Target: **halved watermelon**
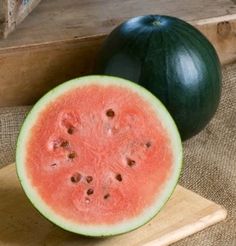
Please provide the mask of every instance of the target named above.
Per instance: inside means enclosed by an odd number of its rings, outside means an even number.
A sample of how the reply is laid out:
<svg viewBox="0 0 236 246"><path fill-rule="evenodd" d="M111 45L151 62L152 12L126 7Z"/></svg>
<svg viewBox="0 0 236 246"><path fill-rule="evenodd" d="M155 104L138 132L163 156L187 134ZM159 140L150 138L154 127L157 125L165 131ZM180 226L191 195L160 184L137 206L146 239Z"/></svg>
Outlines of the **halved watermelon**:
<svg viewBox="0 0 236 246"><path fill-rule="evenodd" d="M123 79L106 76L88 76L72 80L61 85L52 90L37 102L25 120L18 139L16 156L17 172L24 191L35 207L49 220L68 231L91 236L105 236L119 234L135 229L150 220L161 208L170 196L176 185L180 173L182 162L182 152L181 141L175 123L161 102L149 92L138 85Z"/></svg>

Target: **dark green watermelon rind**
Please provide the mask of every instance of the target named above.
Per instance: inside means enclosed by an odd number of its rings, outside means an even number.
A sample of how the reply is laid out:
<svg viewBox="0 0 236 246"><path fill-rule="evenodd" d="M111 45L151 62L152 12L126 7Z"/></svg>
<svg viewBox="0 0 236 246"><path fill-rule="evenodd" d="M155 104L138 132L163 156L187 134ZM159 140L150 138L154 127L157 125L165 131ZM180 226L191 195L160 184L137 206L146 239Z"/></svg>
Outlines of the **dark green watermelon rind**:
<svg viewBox="0 0 236 246"><path fill-rule="evenodd" d="M123 23L112 31L104 43L98 59L96 72L102 74L116 76L133 81L141 85L153 93L166 107L174 119L181 135L182 140L188 139L195 135L203 129L214 115L218 107L221 94L221 82L222 78L220 62L216 50L203 34L193 26L177 18L169 16L148 15L133 18ZM157 26L152 24L156 22L160 23Z"/></svg>

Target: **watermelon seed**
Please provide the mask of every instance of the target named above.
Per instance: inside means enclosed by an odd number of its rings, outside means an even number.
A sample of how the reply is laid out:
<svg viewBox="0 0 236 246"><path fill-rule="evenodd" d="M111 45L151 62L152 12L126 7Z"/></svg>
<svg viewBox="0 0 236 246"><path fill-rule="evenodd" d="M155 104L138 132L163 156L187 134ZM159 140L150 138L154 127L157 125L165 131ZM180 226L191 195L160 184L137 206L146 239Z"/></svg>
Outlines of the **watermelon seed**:
<svg viewBox="0 0 236 246"><path fill-rule="evenodd" d="M137 163L135 161L129 158L127 158L127 162L128 166L130 166L131 167L135 165Z"/></svg>
<svg viewBox="0 0 236 246"><path fill-rule="evenodd" d="M122 177L121 174L118 174L117 173L116 178L120 183L122 181Z"/></svg>
<svg viewBox="0 0 236 246"><path fill-rule="evenodd" d="M106 111L106 115L111 118L113 118L115 116L115 112L111 109L109 109Z"/></svg>
<svg viewBox="0 0 236 246"><path fill-rule="evenodd" d="M68 147L69 146L69 142L65 140L66 141L64 141L59 145L63 148Z"/></svg>
<svg viewBox="0 0 236 246"><path fill-rule="evenodd" d="M144 145L148 148L152 147L151 146L151 142L148 142Z"/></svg>
<svg viewBox="0 0 236 246"><path fill-rule="evenodd" d="M67 130L68 134L72 135L74 132L74 127L69 127Z"/></svg>
<svg viewBox="0 0 236 246"><path fill-rule="evenodd" d="M87 191L87 195L92 195L94 192L94 190L92 189L88 189Z"/></svg>
<svg viewBox="0 0 236 246"><path fill-rule="evenodd" d="M70 159L74 159L76 157L76 153L74 152L72 152L68 154L68 158Z"/></svg>
<svg viewBox="0 0 236 246"><path fill-rule="evenodd" d="M71 176L71 182L76 183L77 183L81 180L82 176L80 173L77 172L72 175L74 176Z"/></svg>
<svg viewBox="0 0 236 246"><path fill-rule="evenodd" d="M58 164L55 163L53 163L49 166L56 166Z"/></svg>
<svg viewBox="0 0 236 246"><path fill-rule="evenodd" d="M104 199L108 199L110 196L109 192L108 194L104 195Z"/></svg>
<svg viewBox="0 0 236 246"><path fill-rule="evenodd" d="M92 182L93 178L92 176L87 176L86 179L87 183L88 183Z"/></svg>

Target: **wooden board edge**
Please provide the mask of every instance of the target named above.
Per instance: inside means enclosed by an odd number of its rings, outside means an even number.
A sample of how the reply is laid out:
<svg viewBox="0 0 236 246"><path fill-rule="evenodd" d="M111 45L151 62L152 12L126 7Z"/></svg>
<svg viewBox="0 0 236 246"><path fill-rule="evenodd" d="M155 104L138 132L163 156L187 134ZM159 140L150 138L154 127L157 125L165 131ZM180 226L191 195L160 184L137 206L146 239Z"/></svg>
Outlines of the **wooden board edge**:
<svg viewBox="0 0 236 246"><path fill-rule="evenodd" d="M20 1L14 0L15 1L7 0L0 0L0 4L1 10L1 14L0 19L1 17L0 24L0 38L7 38L7 37L16 27L19 24L24 20L27 15L29 15L32 10L38 5L41 0L33 0L26 2L21 1L21 3L18 2ZM19 5L17 8L14 6Z"/></svg>
<svg viewBox="0 0 236 246"><path fill-rule="evenodd" d="M236 62L236 14L230 14L232 15L227 15L205 19L193 21L190 23L193 25L199 30L208 38L215 48L219 56L222 65L225 65Z"/></svg>
<svg viewBox="0 0 236 246"><path fill-rule="evenodd" d="M227 15L198 20L196 20L189 22L204 34L211 42L215 47L220 59L222 65L228 64L236 61L236 14L230 14L232 15ZM47 49L49 50L54 49L59 47L63 49L63 47L67 47L71 44L78 45L87 41L94 41L92 42L100 41L98 42L100 45L101 40L104 40L108 34L106 33L101 33L101 34L84 37L79 37L63 40L33 44L0 48L0 55L2 54L18 52L26 52L30 49L31 50Z"/></svg>
<svg viewBox="0 0 236 246"><path fill-rule="evenodd" d="M6 20L7 22L7 2L2 0L0 0L0 39L3 38L6 30L7 25Z"/></svg>
<svg viewBox="0 0 236 246"><path fill-rule="evenodd" d="M236 14L230 14L226 15L214 17L204 19L194 20L190 22L193 25L197 25L201 26L199 25L211 24L218 23L226 21L232 21L236 20Z"/></svg>
<svg viewBox="0 0 236 246"><path fill-rule="evenodd" d="M1 88L0 95L0 106L32 105L39 98L49 90L58 84L73 78L85 75L90 74L93 70L97 55L103 42L108 34L102 33L100 35L96 35L85 37L73 37L67 40L59 40L52 43L48 42L17 47L0 48L0 58L1 62L0 81ZM222 66L236 61L236 15L227 15L225 16L199 20L192 22L213 44L219 56ZM20 96L24 93L24 97Z"/></svg>
<svg viewBox="0 0 236 246"><path fill-rule="evenodd" d="M164 246L169 245L180 240L200 231L223 220L227 217L227 211L222 207L218 205L214 204L216 206L218 206L218 210L213 213L202 218L191 224L184 226L173 232L166 234L158 239L148 243L147 243L142 246Z"/></svg>
<svg viewBox="0 0 236 246"><path fill-rule="evenodd" d="M61 49L67 48L71 45L75 45L77 46L81 44L82 43L83 44L87 42L92 42L95 46L97 41L98 42L105 40L106 36L108 35L104 33L104 34L88 36L89 37L78 37L71 39L54 41L50 42L47 42L36 44L23 45L15 47L16 46L0 48L0 56L3 55L12 54L20 52L32 52L42 50Z"/></svg>
<svg viewBox="0 0 236 246"><path fill-rule="evenodd" d="M5 39L8 35L10 33L14 30L16 26L20 24L31 12L40 2L42 0L35 0L31 2L30 2L18 13L17 14L15 22L15 24L10 27L8 33L6 33L5 37L4 37Z"/></svg>

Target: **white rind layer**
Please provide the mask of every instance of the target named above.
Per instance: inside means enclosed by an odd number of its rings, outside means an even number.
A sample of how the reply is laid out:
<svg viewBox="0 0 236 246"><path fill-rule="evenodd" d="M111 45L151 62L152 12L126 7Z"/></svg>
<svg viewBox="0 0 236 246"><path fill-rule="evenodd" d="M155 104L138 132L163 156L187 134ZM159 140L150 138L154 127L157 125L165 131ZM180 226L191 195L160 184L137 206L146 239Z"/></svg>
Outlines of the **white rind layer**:
<svg viewBox="0 0 236 246"><path fill-rule="evenodd" d="M58 86L50 91L37 102L28 115L21 129L17 144L16 161L17 173L22 186L26 194L32 203L39 211L43 215L52 222L66 230L76 233L92 236L109 236L124 233L135 229L146 223L155 216L170 197L178 181L182 165L182 143L176 126L172 118L164 106L157 98L144 88L132 82L119 78L108 76L87 76L71 80ZM170 137L173 153L173 169L171 170L170 177L153 204L137 217L123 221L119 223L111 225L102 224L96 225L95 224L87 225L79 224L65 218L57 214L45 203L37 192L32 186L29 179L27 177L27 173L25 167L26 147L28 136L41 111L45 108L47 104L55 100L59 96L63 94L67 91L86 86L92 85L93 84L104 86L110 86L112 85L127 88L141 96L152 107L158 118L162 119L163 125Z"/></svg>

